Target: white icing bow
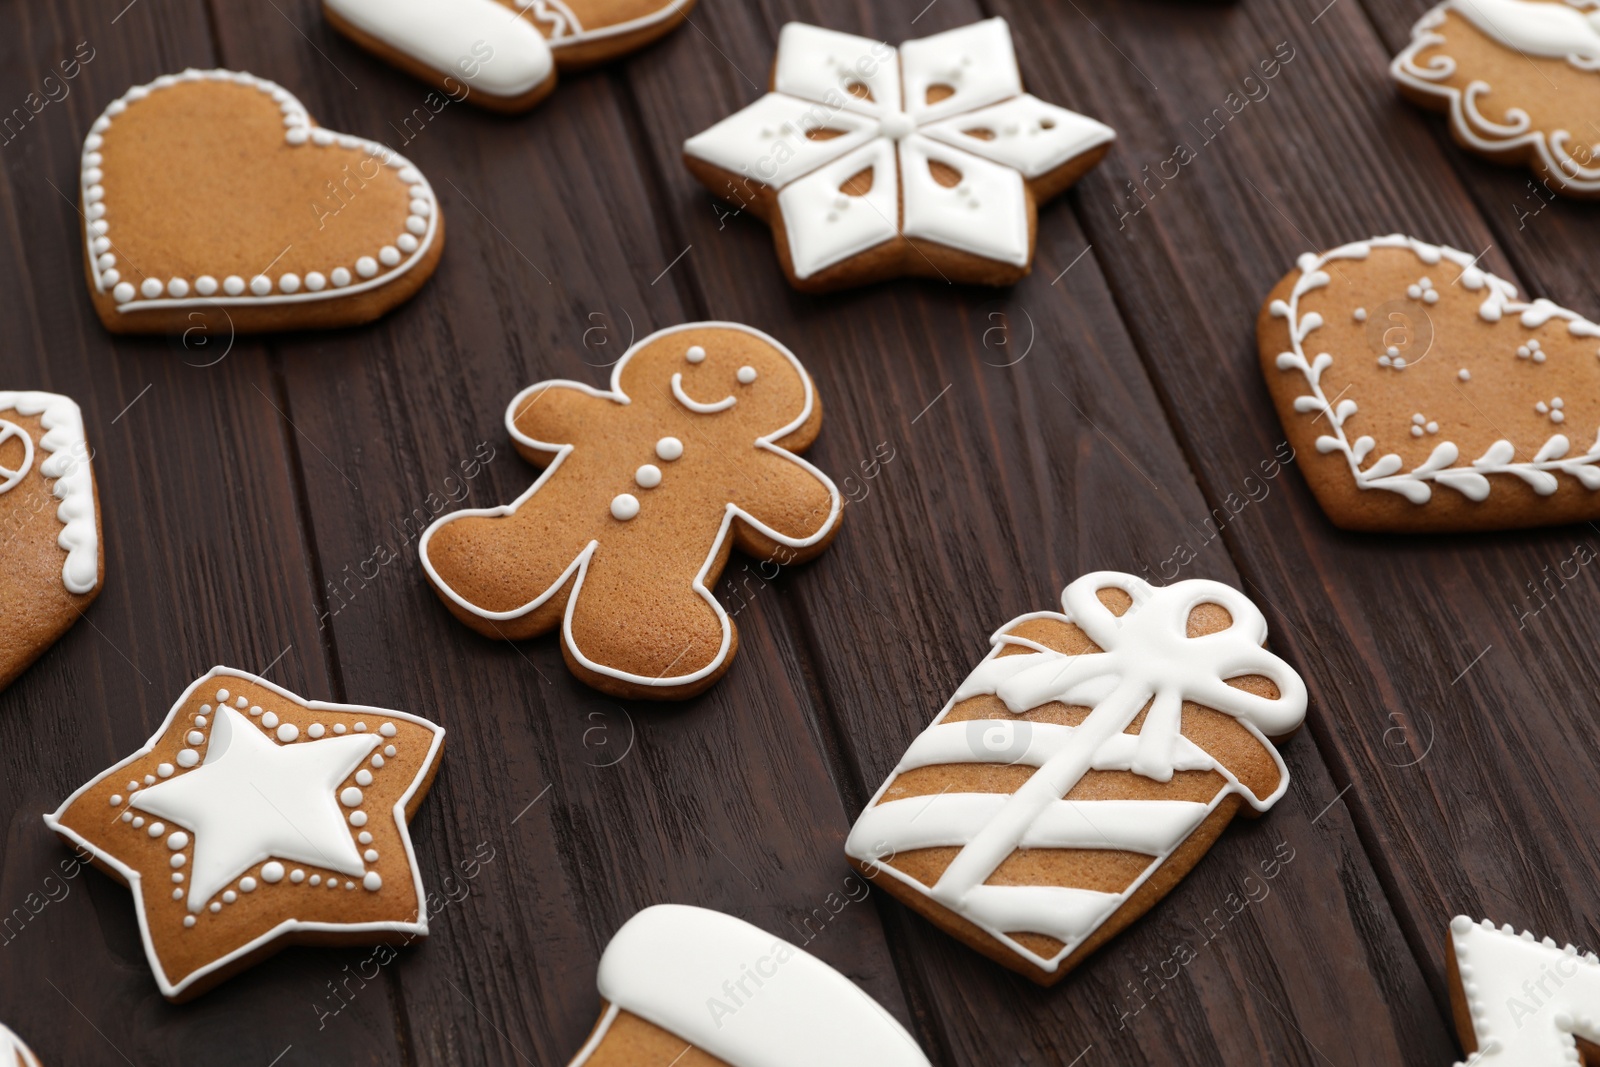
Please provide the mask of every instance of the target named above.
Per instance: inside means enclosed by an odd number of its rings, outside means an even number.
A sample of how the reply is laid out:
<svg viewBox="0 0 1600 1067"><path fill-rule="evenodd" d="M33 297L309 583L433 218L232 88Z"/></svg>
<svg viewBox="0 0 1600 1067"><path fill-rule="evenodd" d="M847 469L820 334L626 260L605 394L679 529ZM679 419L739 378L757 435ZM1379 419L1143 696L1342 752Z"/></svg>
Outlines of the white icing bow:
<svg viewBox="0 0 1600 1067"><path fill-rule="evenodd" d="M781 31L772 92L685 143L685 153L777 190L795 275L804 278L899 235L938 243L982 257L1021 266L1029 262L1030 246L1025 180L1036 178L1115 136L1108 126L1024 93L1007 22L995 18L904 44L900 49L862 37L791 22ZM843 189L863 171L871 174L870 188L856 196ZM959 182L947 187L935 176L934 163L958 173Z"/></svg>

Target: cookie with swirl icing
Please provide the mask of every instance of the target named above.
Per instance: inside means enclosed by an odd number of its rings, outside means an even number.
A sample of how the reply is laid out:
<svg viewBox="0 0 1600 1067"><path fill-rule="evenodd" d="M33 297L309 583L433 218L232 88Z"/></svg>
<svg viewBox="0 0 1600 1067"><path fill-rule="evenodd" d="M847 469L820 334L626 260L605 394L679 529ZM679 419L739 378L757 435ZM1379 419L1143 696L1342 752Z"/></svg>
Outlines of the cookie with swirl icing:
<svg viewBox="0 0 1600 1067"><path fill-rule="evenodd" d="M1308 700L1304 683L1288 664L1264 648L1267 624L1259 609L1238 591L1215 581L1188 580L1157 589L1131 574L1099 572L1081 576L1062 592L1062 612L1041 611L1014 619L991 637L992 649L907 752L858 818L845 844L850 862L880 887L976 950L1042 985L1052 985L1166 895L1203 855L1236 815L1259 815L1285 795L1290 777L1276 746L1302 725ZM1263 874L1294 855L1261 857Z"/></svg>
<svg viewBox="0 0 1600 1067"><path fill-rule="evenodd" d="M1593 0L1443 0L1415 24L1409 46L1392 61L1391 72L1403 94L1423 106L1448 113L1452 136L1464 147L1499 162L1528 164L1549 189L1575 197L1600 197L1600 135L1593 122L1600 109L1600 4Z"/></svg>
<svg viewBox="0 0 1600 1067"><path fill-rule="evenodd" d="M542 101L555 87L559 73L576 71L619 57L650 44L684 23L695 0L362 0L323 0L323 12L329 24L361 47L410 74L432 84L455 101L464 100L497 112L523 112Z"/></svg>
<svg viewBox="0 0 1600 1067"><path fill-rule="evenodd" d="M104 579L104 556L97 494L81 409L71 398L47 392L0 390L0 551L0 690L5 687L74 624L99 594Z"/></svg>

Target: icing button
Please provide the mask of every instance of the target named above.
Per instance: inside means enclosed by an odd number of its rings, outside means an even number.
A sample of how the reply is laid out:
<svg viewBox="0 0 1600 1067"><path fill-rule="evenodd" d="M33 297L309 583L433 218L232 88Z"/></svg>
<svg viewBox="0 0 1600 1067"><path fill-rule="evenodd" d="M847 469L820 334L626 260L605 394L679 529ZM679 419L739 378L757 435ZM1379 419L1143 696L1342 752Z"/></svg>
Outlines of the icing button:
<svg viewBox="0 0 1600 1067"><path fill-rule="evenodd" d="M683 454L684 448L682 442L675 437L668 436L660 439L656 444L655 451L658 458L667 461L673 461L679 459Z"/></svg>
<svg viewBox="0 0 1600 1067"><path fill-rule="evenodd" d="M737 372L737 380L742 384L751 384L757 379L757 372L753 367L747 366L741 366Z"/></svg>
<svg viewBox="0 0 1600 1067"><path fill-rule="evenodd" d="M696 345L688 348L686 355L687 361L692 364L697 364L703 362L706 357L706 353L703 347Z"/></svg>
<svg viewBox="0 0 1600 1067"><path fill-rule="evenodd" d="M613 517L621 521L627 521L637 516L640 509L639 501L632 494L622 493L613 498L610 506L610 510Z"/></svg>
<svg viewBox="0 0 1600 1067"><path fill-rule="evenodd" d="M652 464L644 464L637 469L635 477L636 483L642 488L653 488L661 484L662 476L660 469Z"/></svg>

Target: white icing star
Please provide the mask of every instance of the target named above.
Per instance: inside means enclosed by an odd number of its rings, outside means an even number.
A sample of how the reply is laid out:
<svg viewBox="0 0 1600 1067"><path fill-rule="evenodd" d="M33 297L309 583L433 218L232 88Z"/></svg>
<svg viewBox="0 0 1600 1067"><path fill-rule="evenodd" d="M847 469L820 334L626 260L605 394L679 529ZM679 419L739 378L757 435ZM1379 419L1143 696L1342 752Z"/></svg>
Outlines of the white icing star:
<svg viewBox="0 0 1600 1067"><path fill-rule="evenodd" d="M240 874L270 857L308 864L358 877L366 871L338 803L338 787L381 741L374 735L356 735L278 746L232 708L219 708L202 766L137 793L130 804L189 830L196 839L186 907L194 914Z"/></svg>

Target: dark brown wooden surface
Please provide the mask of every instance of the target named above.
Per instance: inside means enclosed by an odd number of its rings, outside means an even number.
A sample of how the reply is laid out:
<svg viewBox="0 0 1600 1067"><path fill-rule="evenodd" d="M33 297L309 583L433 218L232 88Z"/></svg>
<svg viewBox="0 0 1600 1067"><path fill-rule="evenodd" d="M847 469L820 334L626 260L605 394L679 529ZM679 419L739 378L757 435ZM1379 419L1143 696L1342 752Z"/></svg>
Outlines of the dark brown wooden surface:
<svg viewBox="0 0 1600 1067"><path fill-rule="evenodd" d="M1596 209L1537 197L1523 171L1487 165L1452 146L1439 117L1399 101L1384 70L1425 4L1409 0L1244 0L1234 6L1131 0L703 1L688 27L630 61L567 80L541 109L512 121L453 104L420 123L426 90L328 31L313 0L0 3L0 113L19 105L84 40L95 57L0 153L0 387L65 391L86 409L108 540L106 590L84 620L0 698L0 914L30 917L0 941L0 1015L51 1064L564 1064L595 1019L594 965L612 931L639 907L670 900L724 909L808 946L902 1018L938 1065L1447 1064L1459 1056L1448 1019L1443 930L1460 911L1596 944L1600 670L1590 652L1600 581L1586 571L1541 605L1527 589L1600 532L1587 527L1461 538L1352 537L1325 522L1291 464L1212 539L1203 526L1283 440L1257 369L1253 328L1261 298L1299 253L1394 229L1468 248L1539 295L1600 315ZM850 874L841 849L850 820L1008 617L1055 605L1062 585L1086 569L1116 568L1168 579L1180 544L1195 550L1178 575L1236 583L1267 611L1275 644L1311 685L1310 727L1285 747L1292 790L1262 821L1237 823L1172 896L1057 988L1042 991L979 958L879 894L837 908ZM813 457L853 498L841 537L821 560L767 583L736 556L719 592L742 628L739 661L717 688L680 708L616 703L573 681L551 638L511 645L480 640L441 610L415 562L416 520L452 494L475 506L510 500L534 477L505 441L500 414L516 389L547 376L602 382L632 336L701 317L743 320L785 340L813 371L828 415ZM68 879L39 813L146 739L184 685L216 662L259 671L307 696L407 708L451 730L444 769L412 827L426 882L449 898L427 942L363 980L364 951L293 949L187 1006L167 1006L149 978L127 892L92 870ZM680 142L759 94L780 24L793 17L900 42L988 14L1010 18L1030 89L1113 124L1120 139L1104 164L1041 216L1035 274L1004 293L909 281L821 299L788 290L761 224L721 214L679 163ZM415 300L370 329L264 339L114 340L95 323L83 285L75 197L80 139L106 102L134 83L190 65L247 69L289 86L323 124L389 142L430 174L450 221L442 267ZM1212 939L1195 933L1282 846L1295 858ZM1141 202L1128 190L1183 142L1196 157ZM1197 127L1232 93L1256 96L1208 143ZM357 577L382 546L399 557L369 580ZM1173 978L1170 960L1180 943L1199 954ZM1293 49L1270 82L1257 65ZM461 479L480 447L494 458Z"/></svg>

